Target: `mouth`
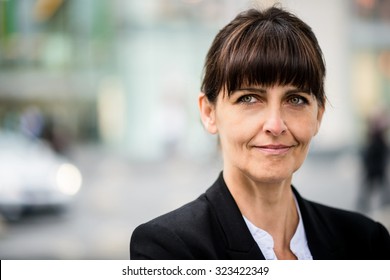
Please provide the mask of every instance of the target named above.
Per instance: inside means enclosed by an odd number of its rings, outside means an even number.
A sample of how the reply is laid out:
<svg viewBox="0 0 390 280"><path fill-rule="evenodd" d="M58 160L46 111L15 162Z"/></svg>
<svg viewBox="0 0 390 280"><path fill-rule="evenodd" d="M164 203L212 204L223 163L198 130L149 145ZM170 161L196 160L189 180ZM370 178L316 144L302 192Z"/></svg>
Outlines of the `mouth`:
<svg viewBox="0 0 390 280"><path fill-rule="evenodd" d="M272 155L283 155L289 152L294 146L295 145L287 145L275 144L271 144L269 145L265 145L255 146L253 147L264 153Z"/></svg>

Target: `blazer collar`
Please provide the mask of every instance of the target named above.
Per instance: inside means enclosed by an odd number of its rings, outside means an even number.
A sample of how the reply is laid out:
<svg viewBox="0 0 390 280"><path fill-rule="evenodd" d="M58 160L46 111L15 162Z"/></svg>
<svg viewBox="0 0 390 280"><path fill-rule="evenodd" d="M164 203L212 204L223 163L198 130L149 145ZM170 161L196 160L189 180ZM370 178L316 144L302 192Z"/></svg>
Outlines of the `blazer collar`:
<svg viewBox="0 0 390 280"><path fill-rule="evenodd" d="M226 185L221 172L216 182L212 186L211 188L206 191L206 196L211 205L212 205L213 211L220 226L226 246L226 252L231 259L265 259L258 246L247 227L240 211L236 203Z"/></svg>
<svg viewBox="0 0 390 280"><path fill-rule="evenodd" d="M247 227L240 211L235 201L227 187L223 177L222 171L217 180L206 192L206 197L212 206L213 212L220 227L224 241L226 245L226 253L232 259L252 259L263 260L265 259L262 253ZM334 238L324 222L324 219L313 206L313 203L301 197L298 191L293 186L292 189L297 200L301 213L309 248L314 259L338 259L344 254L342 244L337 245L334 241Z"/></svg>
<svg viewBox="0 0 390 280"><path fill-rule="evenodd" d="M333 260L340 259L344 254L345 250L342 244L337 244L335 239L328 226L327 228L326 218L314 207L314 203L302 198L296 189L292 187L294 193L298 203L301 213L304 226L309 248L314 259Z"/></svg>

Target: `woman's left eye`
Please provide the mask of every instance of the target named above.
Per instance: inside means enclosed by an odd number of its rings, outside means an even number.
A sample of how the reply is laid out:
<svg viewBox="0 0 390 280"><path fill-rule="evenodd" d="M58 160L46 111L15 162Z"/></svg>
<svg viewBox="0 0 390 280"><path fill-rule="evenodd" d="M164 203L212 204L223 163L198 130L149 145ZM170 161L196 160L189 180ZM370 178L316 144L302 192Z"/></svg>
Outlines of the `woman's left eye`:
<svg viewBox="0 0 390 280"><path fill-rule="evenodd" d="M301 96L295 96L291 97L288 101L290 104L294 105L298 105L307 104L307 99Z"/></svg>

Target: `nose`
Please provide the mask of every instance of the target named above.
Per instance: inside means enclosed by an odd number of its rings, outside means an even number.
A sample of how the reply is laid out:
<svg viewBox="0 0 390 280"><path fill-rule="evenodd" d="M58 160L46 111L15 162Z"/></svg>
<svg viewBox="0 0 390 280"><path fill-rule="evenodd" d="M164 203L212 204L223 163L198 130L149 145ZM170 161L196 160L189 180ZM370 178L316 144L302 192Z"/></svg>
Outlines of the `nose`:
<svg viewBox="0 0 390 280"><path fill-rule="evenodd" d="M270 108L267 113L266 116L263 128L263 131L268 134L274 136L278 136L286 133L287 131L287 127L282 115L280 108L276 108L272 109Z"/></svg>

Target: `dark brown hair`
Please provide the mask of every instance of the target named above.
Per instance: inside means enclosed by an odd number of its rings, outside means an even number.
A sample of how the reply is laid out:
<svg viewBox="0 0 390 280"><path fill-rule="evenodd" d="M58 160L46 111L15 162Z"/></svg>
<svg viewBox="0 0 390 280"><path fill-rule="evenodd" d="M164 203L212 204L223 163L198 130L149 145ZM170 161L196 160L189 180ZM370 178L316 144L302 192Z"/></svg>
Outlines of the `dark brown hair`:
<svg viewBox="0 0 390 280"><path fill-rule="evenodd" d="M280 8L273 7L263 11L251 9L241 13L217 34L207 54L204 69L204 74L201 89L206 95L209 101L214 103L219 93L223 88L229 95L244 85L260 85L264 86L281 85L292 85L309 91L314 95L321 106L325 105L326 98L324 90L325 64L322 53L317 40L311 28L296 16Z"/></svg>

